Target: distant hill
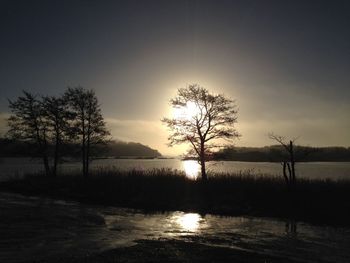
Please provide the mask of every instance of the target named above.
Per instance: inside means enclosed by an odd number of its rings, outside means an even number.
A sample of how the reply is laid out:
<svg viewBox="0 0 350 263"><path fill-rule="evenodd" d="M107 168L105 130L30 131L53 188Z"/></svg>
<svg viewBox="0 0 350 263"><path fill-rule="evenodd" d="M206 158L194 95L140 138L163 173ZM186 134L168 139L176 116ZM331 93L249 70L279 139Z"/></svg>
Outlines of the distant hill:
<svg viewBox="0 0 350 263"><path fill-rule="evenodd" d="M217 160L250 161L259 162L279 162L285 160L286 154L282 146L278 145L272 145L274 146L256 147L240 147L226 148L221 150L214 154L213 158ZM340 162L345 161L350 161L350 147L347 148L343 147L318 147L296 146L295 149L296 160L305 162L324 161L336 161Z"/></svg>
<svg viewBox="0 0 350 263"><path fill-rule="evenodd" d="M106 152L101 151L99 155L104 155L118 157L149 157L151 158L160 157L161 155L158 150L153 149L148 146L144 145L140 143L131 142L113 141L106 146Z"/></svg>
<svg viewBox="0 0 350 263"><path fill-rule="evenodd" d="M93 150L92 155L96 157L114 157L121 158L125 157L140 158L151 158L160 157L161 155L158 151L140 143L130 142L115 141L111 141L106 145L98 146ZM25 142L18 141L2 138L0 138L0 157L35 157L39 155L36 149L35 145ZM80 157L79 153L80 149L78 145L67 144L63 146L63 155L73 157Z"/></svg>

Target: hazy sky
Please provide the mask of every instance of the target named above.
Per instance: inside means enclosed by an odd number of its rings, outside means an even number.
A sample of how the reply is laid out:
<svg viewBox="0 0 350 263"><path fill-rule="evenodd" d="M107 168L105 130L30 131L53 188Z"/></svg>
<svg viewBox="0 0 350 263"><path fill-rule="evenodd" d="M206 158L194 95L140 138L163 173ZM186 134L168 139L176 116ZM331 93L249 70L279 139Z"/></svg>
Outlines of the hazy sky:
<svg viewBox="0 0 350 263"><path fill-rule="evenodd" d="M5 131L3 119L8 115L7 98L14 99L23 89L42 94L61 94L66 87L79 85L95 89L101 103L104 115L115 138L130 141L137 141L158 149L164 154L179 153L166 147L167 132L160 122L161 118L170 113L168 100L176 94L176 89L191 83L198 83L214 92L222 93L236 100L239 107L237 130L244 136L235 143L242 146L261 146L273 143L266 137L269 131L288 136L300 136L299 142L308 145L350 145L350 1L265 1L179 1L91 1L6 1L0 0L0 93L1 131Z"/></svg>

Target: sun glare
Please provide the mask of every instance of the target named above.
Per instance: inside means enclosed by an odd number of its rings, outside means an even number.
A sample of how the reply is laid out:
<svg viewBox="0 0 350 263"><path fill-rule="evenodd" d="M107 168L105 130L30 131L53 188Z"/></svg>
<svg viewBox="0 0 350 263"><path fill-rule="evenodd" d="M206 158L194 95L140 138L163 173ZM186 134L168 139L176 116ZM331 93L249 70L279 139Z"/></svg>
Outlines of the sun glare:
<svg viewBox="0 0 350 263"><path fill-rule="evenodd" d="M187 177L194 180L198 178L199 172L199 165L197 161L193 160L187 160L182 162L185 173Z"/></svg>
<svg viewBox="0 0 350 263"><path fill-rule="evenodd" d="M178 218L177 223L185 230L191 232L195 232L199 227L201 217L199 214L193 213L188 213L183 215Z"/></svg>
<svg viewBox="0 0 350 263"><path fill-rule="evenodd" d="M194 117L200 113L200 110L194 102L189 101L189 102L186 103L186 106L182 107L174 108L173 111L173 117L176 119L180 119L189 120Z"/></svg>

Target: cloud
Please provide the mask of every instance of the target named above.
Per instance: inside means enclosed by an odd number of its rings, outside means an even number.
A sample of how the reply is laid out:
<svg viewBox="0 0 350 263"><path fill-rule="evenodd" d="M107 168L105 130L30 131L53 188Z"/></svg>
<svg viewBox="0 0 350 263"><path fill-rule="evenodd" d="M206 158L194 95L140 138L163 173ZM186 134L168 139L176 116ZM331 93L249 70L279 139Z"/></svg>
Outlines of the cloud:
<svg viewBox="0 0 350 263"><path fill-rule="evenodd" d="M350 140L350 136L348 132L350 128L350 123L344 119L343 121L336 119L328 119L316 118L312 119L304 118L297 120L289 119L277 121L271 121L265 120L244 122L240 122L237 124L237 128L242 135L241 139L237 141L237 145L242 146L261 146L270 145L275 143L268 138L268 133L271 132L284 136L287 138L293 138L298 137L297 143L302 145L319 146L349 146Z"/></svg>

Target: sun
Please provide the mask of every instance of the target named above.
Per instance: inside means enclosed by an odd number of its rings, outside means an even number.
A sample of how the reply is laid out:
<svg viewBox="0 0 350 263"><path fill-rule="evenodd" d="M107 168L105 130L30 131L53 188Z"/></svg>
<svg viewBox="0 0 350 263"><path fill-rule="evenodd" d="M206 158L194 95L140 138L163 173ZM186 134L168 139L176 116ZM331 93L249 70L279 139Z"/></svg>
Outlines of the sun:
<svg viewBox="0 0 350 263"><path fill-rule="evenodd" d="M196 104L195 102L190 101L186 103L186 106L177 107L173 108L173 117L176 119L186 120L190 120L199 115L200 113L200 109Z"/></svg>

